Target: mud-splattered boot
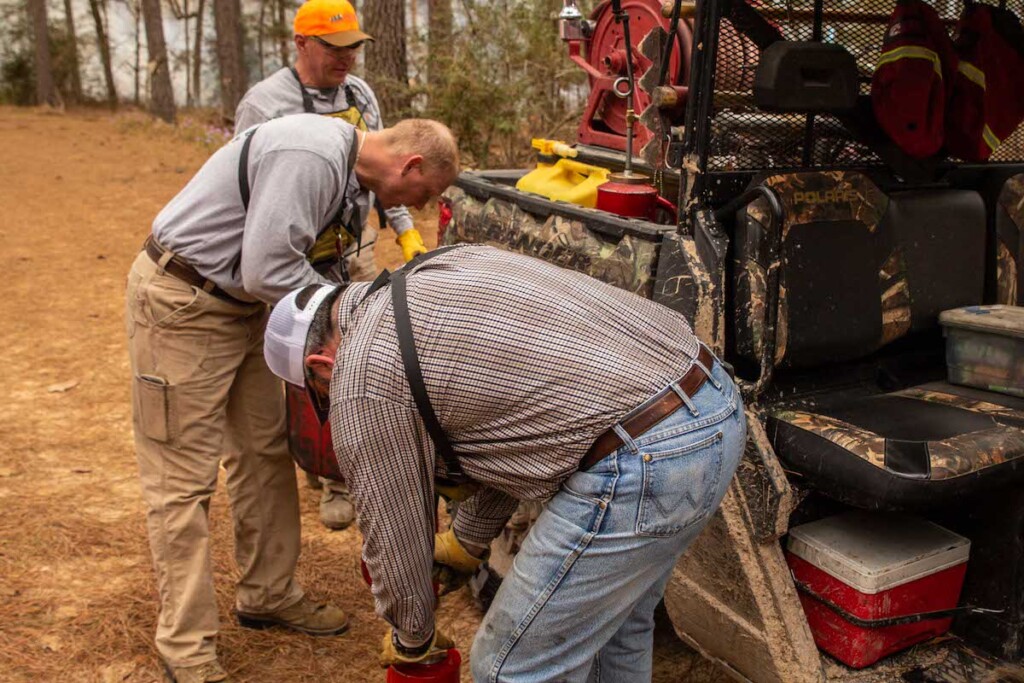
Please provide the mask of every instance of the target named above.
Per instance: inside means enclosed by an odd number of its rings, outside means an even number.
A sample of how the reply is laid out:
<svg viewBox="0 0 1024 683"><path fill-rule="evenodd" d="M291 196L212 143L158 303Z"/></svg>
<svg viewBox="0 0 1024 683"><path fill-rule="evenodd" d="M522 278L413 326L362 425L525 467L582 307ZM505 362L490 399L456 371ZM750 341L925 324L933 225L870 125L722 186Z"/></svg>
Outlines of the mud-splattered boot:
<svg viewBox="0 0 1024 683"><path fill-rule="evenodd" d="M323 487L320 504L320 520L328 528L334 530L344 529L351 525L355 518L355 507L346 485L342 483L333 481Z"/></svg>
<svg viewBox="0 0 1024 683"><path fill-rule="evenodd" d="M315 602L304 596L298 603L272 613L251 613L236 611L237 620L241 626L254 629L264 629L278 626L315 636L341 635L349 628L349 618L342 609L327 604Z"/></svg>
<svg viewBox="0 0 1024 683"><path fill-rule="evenodd" d="M167 676L171 683L222 683L228 681L228 675L216 659L198 665L182 667L173 667L165 662L164 667Z"/></svg>

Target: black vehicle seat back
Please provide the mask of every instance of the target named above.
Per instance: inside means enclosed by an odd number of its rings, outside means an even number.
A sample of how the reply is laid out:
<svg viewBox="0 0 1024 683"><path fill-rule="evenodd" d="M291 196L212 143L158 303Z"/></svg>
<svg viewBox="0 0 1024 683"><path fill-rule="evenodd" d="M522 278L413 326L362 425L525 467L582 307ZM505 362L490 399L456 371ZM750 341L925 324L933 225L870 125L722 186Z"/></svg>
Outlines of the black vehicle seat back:
<svg viewBox="0 0 1024 683"><path fill-rule="evenodd" d="M995 225L996 231L996 303L1011 305L1024 305L1024 224L1024 174L1019 174L1007 179L998 197Z"/></svg>
<svg viewBox="0 0 1024 683"><path fill-rule="evenodd" d="M890 201L865 175L853 172L805 172L765 177L761 182L776 192L784 211L782 225L774 225L765 199L757 199L738 215L735 253L736 301L735 311L736 351L754 361L760 358L766 344L774 344L774 365L809 366L858 358L907 333L911 323L905 263L890 225L883 220ZM774 339L767 339L768 302L774 300L769 274L778 269L777 319Z"/></svg>
<svg viewBox="0 0 1024 683"><path fill-rule="evenodd" d="M892 193L883 223L895 236L905 260L907 280L910 288L911 331L935 330L939 328L938 315L944 310L982 303L984 294L986 221L984 201L976 191L945 189Z"/></svg>
<svg viewBox="0 0 1024 683"><path fill-rule="evenodd" d="M773 300L769 272L778 267L777 319L774 340L774 365L806 367L861 358L912 331L937 330L939 312L984 301L986 219L984 202L978 192L950 189L883 193L865 175L854 172L810 172L765 177L761 182L775 191L785 211L781 228L773 226L766 200L758 199L738 215L736 242L736 349L741 355L756 361L766 345L767 303Z"/></svg>

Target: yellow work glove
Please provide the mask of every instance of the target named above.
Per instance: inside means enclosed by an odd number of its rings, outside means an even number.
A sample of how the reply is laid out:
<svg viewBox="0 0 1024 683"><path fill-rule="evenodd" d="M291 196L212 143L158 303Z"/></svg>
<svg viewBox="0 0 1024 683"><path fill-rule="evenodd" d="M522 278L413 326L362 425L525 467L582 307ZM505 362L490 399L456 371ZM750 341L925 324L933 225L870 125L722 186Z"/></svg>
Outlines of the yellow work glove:
<svg viewBox="0 0 1024 683"><path fill-rule="evenodd" d="M407 262L411 260L419 254L425 253L428 251L419 232L415 228L411 228L397 236L396 242L401 246L404 260Z"/></svg>
<svg viewBox="0 0 1024 683"><path fill-rule="evenodd" d="M455 535L453 529L449 529L445 532L435 535L434 561L432 577L439 585L439 595L444 595L460 588L469 581L486 558L487 553L482 557L476 557L468 552Z"/></svg>
<svg viewBox="0 0 1024 683"><path fill-rule="evenodd" d="M435 488L438 494L446 499L447 501L462 502L473 496L479 488L479 485L474 482L470 482L448 485L435 482Z"/></svg>
<svg viewBox="0 0 1024 683"><path fill-rule="evenodd" d="M410 664L432 659L443 654L449 649L455 647L454 641L435 629L430 643L413 651L406 650L400 647L394 634L393 629L389 627L382 641L382 650L380 656L380 665L385 668L397 664Z"/></svg>

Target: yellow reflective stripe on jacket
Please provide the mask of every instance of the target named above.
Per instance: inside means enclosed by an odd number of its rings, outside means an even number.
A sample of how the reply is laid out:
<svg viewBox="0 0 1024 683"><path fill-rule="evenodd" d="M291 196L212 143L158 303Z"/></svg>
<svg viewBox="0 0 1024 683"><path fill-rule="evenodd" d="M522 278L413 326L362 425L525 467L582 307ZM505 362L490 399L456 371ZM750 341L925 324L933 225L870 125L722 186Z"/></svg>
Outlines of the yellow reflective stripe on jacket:
<svg viewBox="0 0 1024 683"><path fill-rule="evenodd" d="M958 71L969 80L977 85L984 90L986 87L986 77L984 72L969 62L964 61L960 61L958 65Z"/></svg>
<svg viewBox="0 0 1024 683"><path fill-rule="evenodd" d="M876 69L888 63L894 62L900 59L908 58L913 59L925 59L932 62L935 71L942 79L942 75L941 61L937 53L929 49L919 46L902 46L881 54L877 63Z"/></svg>
<svg viewBox="0 0 1024 683"><path fill-rule="evenodd" d="M994 134L987 124L983 128L983 139L987 146L994 152L1001 142Z"/></svg>

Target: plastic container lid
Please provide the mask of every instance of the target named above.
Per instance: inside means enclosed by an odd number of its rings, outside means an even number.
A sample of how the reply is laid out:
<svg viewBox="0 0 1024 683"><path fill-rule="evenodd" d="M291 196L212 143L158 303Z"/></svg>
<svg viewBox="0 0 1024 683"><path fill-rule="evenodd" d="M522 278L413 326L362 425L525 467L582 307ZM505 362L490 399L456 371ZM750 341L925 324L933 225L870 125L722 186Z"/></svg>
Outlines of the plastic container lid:
<svg viewBox="0 0 1024 683"><path fill-rule="evenodd" d="M990 305L986 306L971 306L943 311L939 317L940 323L945 326L1020 338L1024 338L1024 307L1001 305Z"/></svg>
<svg viewBox="0 0 1024 683"><path fill-rule="evenodd" d="M969 555L970 540L926 520L894 514L857 511L826 518L790 529L787 548L790 552L864 594L876 594L965 562Z"/></svg>

